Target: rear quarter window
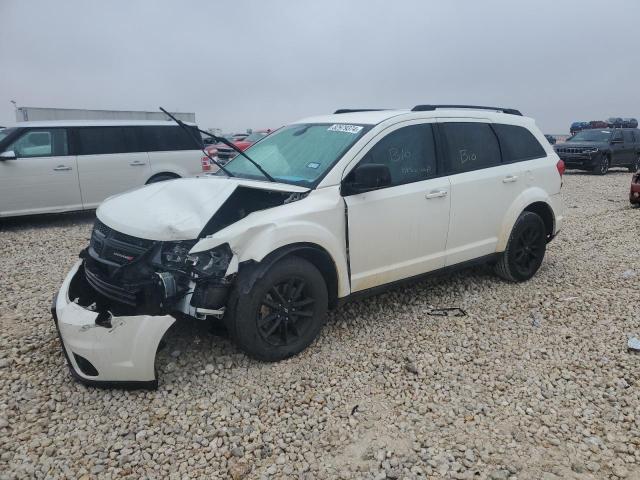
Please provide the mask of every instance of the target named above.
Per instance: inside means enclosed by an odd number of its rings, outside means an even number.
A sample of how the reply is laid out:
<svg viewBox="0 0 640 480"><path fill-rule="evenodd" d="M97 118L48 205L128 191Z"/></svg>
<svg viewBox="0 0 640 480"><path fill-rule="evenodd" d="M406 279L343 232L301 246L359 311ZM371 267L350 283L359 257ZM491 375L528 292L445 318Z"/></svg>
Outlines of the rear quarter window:
<svg viewBox="0 0 640 480"><path fill-rule="evenodd" d="M139 138L135 127L84 127L77 130L78 155L89 155L112 154L137 152L144 151L143 146Z"/></svg>
<svg viewBox="0 0 640 480"><path fill-rule="evenodd" d="M527 129L521 126L502 124L494 124L493 127L498 137L502 153L504 163L509 163L544 157L546 156L546 152L542 146L531 132Z"/></svg>
<svg viewBox="0 0 640 480"><path fill-rule="evenodd" d="M189 127L192 131L192 135L178 126L149 126L147 127L141 127L147 151L168 151L191 150L198 150L202 148L202 144L198 146L195 140L202 142L201 134L193 127Z"/></svg>

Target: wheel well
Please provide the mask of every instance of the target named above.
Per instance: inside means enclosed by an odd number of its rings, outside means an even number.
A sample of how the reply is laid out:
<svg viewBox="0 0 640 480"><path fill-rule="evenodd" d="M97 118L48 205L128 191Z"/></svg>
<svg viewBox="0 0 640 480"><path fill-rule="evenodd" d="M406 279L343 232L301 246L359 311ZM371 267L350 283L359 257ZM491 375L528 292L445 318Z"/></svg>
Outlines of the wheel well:
<svg viewBox="0 0 640 480"><path fill-rule="evenodd" d="M180 175L176 174L172 172L161 172L153 175L147 180L146 184L148 184L152 182L159 177L164 177L177 178L181 178Z"/></svg>
<svg viewBox="0 0 640 480"><path fill-rule="evenodd" d="M552 237L554 229L554 223L555 221L553 211L547 203L543 202L535 202L526 207L524 211L535 213L541 217L545 225L546 234L548 240Z"/></svg>

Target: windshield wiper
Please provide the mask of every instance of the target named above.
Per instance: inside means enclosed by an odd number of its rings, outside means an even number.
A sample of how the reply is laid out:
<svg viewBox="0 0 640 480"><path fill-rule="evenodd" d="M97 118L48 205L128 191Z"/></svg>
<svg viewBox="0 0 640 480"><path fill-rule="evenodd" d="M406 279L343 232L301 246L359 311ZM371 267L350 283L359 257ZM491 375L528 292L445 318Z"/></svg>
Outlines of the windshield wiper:
<svg viewBox="0 0 640 480"><path fill-rule="evenodd" d="M223 143L231 148L239 154L243 156L261 172L265 178L272 182L276 182L276 180L269 174L256 162L234 144L223 137L219 137L209 132L200 129L196 127L197 131L208 136L218 143ZM191 131L182 121L177 119L161 107L159 109L162 111L183 127ZM208 154L203 150L204 153L229 176L233 176Z"/></svg>
<svg viewBox="0 0 640 480"><path fill-rule="evenodd" d="M170 113L163 108L159 107L160 110L168 116L187 132L205 155L211 161L216 165L229 177L233 177L236 176L231 173L222 165L218 162L209 154L205 150L202 143L202 139L198 140L198 139L194 134L191 128L182 121L178 119ZM196 128L199 132L201 131Z"/></svg>

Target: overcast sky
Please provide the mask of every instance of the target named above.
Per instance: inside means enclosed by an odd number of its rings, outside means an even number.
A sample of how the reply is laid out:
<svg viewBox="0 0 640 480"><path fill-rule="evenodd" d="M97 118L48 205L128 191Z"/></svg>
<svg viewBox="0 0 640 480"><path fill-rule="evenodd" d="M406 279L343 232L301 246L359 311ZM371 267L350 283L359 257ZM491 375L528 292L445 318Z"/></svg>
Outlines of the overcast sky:
<svg viewBox="0 0 640 480"><path fill-rule="evenodd" d="M0 125L15 121L11 99L21 106L100 109L155 110L160 105L173 110L194 112L201 127L220 127L226 131L280 126L301 117L332 111L339 107L409 107L421 103L461 103L513 107L534 118L547 133L565 133L571 120L599 119L611 116L640 116L640 65L637 38L640 1L476 0L379 0L163 1L52 1L0 0Z"/></svg>

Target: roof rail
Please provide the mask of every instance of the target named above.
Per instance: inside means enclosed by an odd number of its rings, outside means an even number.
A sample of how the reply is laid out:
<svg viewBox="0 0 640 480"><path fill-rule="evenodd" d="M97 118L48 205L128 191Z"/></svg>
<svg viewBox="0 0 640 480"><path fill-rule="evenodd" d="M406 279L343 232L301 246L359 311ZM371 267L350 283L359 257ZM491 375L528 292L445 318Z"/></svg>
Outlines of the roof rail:
<svg viewBox="0 0 640 480"><path fill-rule="evenodd" d="M362 112L379 111L386 110L384 109L339 109L334 112L334 114L354 113L357 112Z"/></svg>
<svg viewBox="0 0 640 480"><path fill-rule="evenodd" d="M413 107L411 111L432 111L438 109L466 109L487 110L491 110L501 112L507 114L522 116L522 113L518 110L510 108L495 107L485 106L463 105L418 105Z"/></svg>

